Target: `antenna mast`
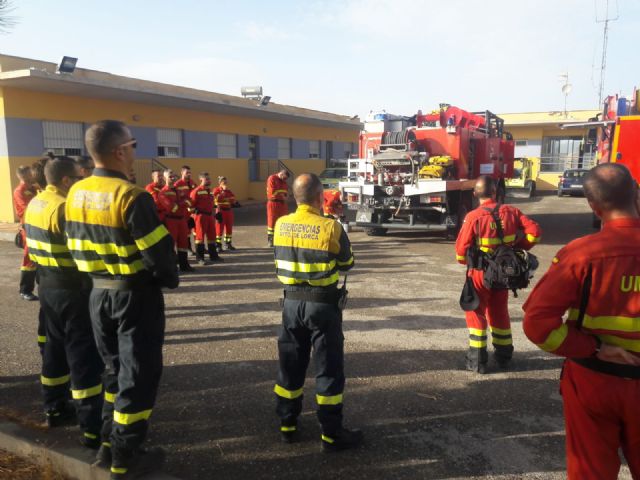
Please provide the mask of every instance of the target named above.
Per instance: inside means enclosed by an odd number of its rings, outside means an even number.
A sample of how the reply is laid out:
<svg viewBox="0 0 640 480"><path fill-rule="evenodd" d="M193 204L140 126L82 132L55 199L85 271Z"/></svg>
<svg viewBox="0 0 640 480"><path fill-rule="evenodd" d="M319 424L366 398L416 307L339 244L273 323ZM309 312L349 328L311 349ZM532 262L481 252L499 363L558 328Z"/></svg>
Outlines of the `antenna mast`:
<svg viewBox="0 0 640 480"><path fill-rule="evenodd" d="M596 23L604 23L602 55L600 72L599 95L598 106L602 107L606 67L609 22L617 21L619 17L618 12L618 5L616 0L616 17L609 17L609 0L606 0L606 12L603 19L599 19L597 15L597 6L596 9Z"/></svg>

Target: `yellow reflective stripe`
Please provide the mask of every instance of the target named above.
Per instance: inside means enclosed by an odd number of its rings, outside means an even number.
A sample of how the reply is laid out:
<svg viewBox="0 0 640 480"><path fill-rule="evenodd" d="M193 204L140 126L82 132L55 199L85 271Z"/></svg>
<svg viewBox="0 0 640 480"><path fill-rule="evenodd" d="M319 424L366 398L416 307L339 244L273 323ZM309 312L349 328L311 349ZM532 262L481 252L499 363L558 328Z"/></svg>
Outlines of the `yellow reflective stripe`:
<svg viewBox="0 0 640 480"><path fill-rule="evenodd" d="M293 391L286 389L277 384L276 384L274 388L274 393L279 396L285 398L290 399L294 399L300 397L303 393L303 388L298 389Z"/></svg>
<svg viewBox="0 0 640 480"><path fill-rule="evenodd" d="M493 248L487 247L481 247L483 246L479 247L480 250L486 253L492 252L493 250Z"/></svg>
<svg viewBox="0 0 640 480"><path fill-rule="evenodd" d="M109 442L102 442L102 445L108 448L111 448L111 443Z"/></svg>
<svg viewBox="0 0 640 480"><path fill-rule="evenodd" d="M42 385L49 386L57 386L62 385L69 382L70 378L70 375L66 375L61 377L53 378L49 378L41 375L41 381Z"/></svg>
<svg viewBox="0 0 640 480"><path fill-rule="evenodd" d="M134 240L139 250L143 250L147 249L151 247L157 243L169 233L164 225L160 225L150 233L141 238Z"/></svg>
<svg viewBox="0 0 640 480"><path fill-rule="evenodd" d="M336 265L336 260L332 260L328 263L309 263L293 262L282 260L275 259L276 268L277 268L294 272L301 272L306 273L321 272L330 271L334 269Z"/></svg>
<svg viewBox="0 0 640 480"><path fill-rule="evenodd" d="M337 260L336 263L339 266L346 266L350 265L354 263L354 258L352 255L349 260L344 262Z"/></svg>
<svg viewBox="0 0 640 480"><path fill-rule="evenodd" d="M97 439L97 435L87 432L85 432L83 433L84 437L91 439Z"/></svg>
<svg viewBox="0 0 640 480"><path fill-rule="evenodd" d="M111 472L112 473L119 474L123 474L127 473L128 469L127 468L113 467L113 466L110 468Z"/></svg>
<svg viewBox="0 0 640 480"><path fill-rule="evenodd" d="M487 330L471 328L468 328L469 332L471 335L480 336L486 336L487 334Z"/></svg>
<svg viewBox="0 0 640 480"><path fill-rule="evenodd" d="M322 440L328 443L332 444L336 441L330 437L327 436L323 434L322 433L321 438Z"/></svg>
<svg viewBox="0 0 640 480"><path fill-rule="evenodd" d="M280 429L281 432L291 432L296 431L296 427L294 426L281 426Z"/></svg>
<svg viewBox="0 0 640 480"><path fill-rule="evenodd" d="M87 389L77 389L79 390L71 389L72 394L72 398L77 400L89 398L98 395L102 392L102 384L98 384L98 385L91 387Z"/></svg>
<svg viewBox="0 0 640 480"><path fill-rule="evenodd" d="M534 235L528 234L526 236L527 241L528 241L531 243L539 243L541 239L541 237L535 237Z"/></svg>
<svg viewBox="0 0 640 480"><path fill-rule="evenodd" d="M620 332L635 333L640 332L640 317L610 316L590 316L585 314L583 322L583 327L592 329L603 330L611 330ZM568 320L577 320L580 310L571 308L569 311Z"/></svg>
<svg viewBox="0 0 640 480"><path fill-rule="evenodd" d="M116 255L120 257L127 257L137 252L138 248L134 244L121 246L114 243L95 243L90 240L84 240L72 238L68 238L67 243L68 249L74 251L93 251L101 255Z"/></svg>
<svg viewBox="0 0 640 480"><path fill-rule="evenodd" d="M30 248L36 249L44 251L51 253L65 253L69 251L66 245L58 244L53 244L40 241L32 239L27 236L27 246Z"/></svg>
<svg viewBox="0 0 640 480"><path fill-rule="evenodd" d="M115 422L124 425L128 425L144 420L148 420L152 412L152 409L148 409L140 412L132 413L127 413L119 412L114 410L114 418L113 416Z"/></svg>
<svg viewBox="0 0 640 480"><path fill-rule="evenodd" d="M46 343L47 339L47 337L45 336L38 335L37 339L38 343Z"/></svg>
<svg viewBox="0 0 640 480"><path fill-rule="evenodd" d="M469 343L470 347L477 348L483 348L487 346L487 344L486 340L479 341L470 339Z"/></svg>
<svg viewBox="0 0 640 480"><path fill-rule="evenodd" d="M211 193L205 190L200 190L195 194L200 195L208 195Z"/></svg>
<svg viewBox="0 0 640 480"><path fill-rule="evenodd" d="M497 345L511 345L512 343L512 339L510 338L504 339L500 338L492 337L492 344Z"/></svg>
<svg viewBox="0 0 640 480"><path fill-rule="evenodd" d="M137 260L129 265L125 264L106 264L101 260L86 261L82 260L75 260L76 263L79 270L85 272L93 272L106 270L111 274L133 274L144 269L144 265L142 260Z"/></svg>
<svg viewBox="0 0 640 480"><path fill-rule="evenodd" d="M613 335L609 335L599 334L598 336L603 343L604 343L621 347L628 351L635 352L640 352L640 340L636 339L632 339L622 338L618 336Z"/></svg>
<svg viewBox="0 0 640 480"><path fill-rule="evenodd" d="M459 261L464 261L466 260L466 256L464 255L456 255L456 260Z"/></svg>
<svg viewBox="0 0 640 480"><path fill-rule="evenodd" d="M326 286L330 285L339 281L339 274L340 273L336 272L329 277L324 279L314 279L316 280L308 279L295 279L295 278L278 275L278 278L281 283L288 285L292 285L304 283L307 283L312 286Z"/></svg>
<svg viewBox="0 0 640 480"><path fill-rule="evenodd" d="M21 266L20 270L23 271L35 271L36 269L36 267L34 265L33 267L29 266Z"/></svg>
<svg viewBox="0 0 640 480"><path fill-rule="evenodd" d="M491 326L490 325L490 329L492 333L495 333L499 335L511 335L511 329L503 329Z"/></svg>
<svg viewBox="0 0 640 480"><path fill-rule="evenodd" d="M112 393L105 391L104 394L104 399L105 401L110 403L114 403L116 398L116 393Z"/></svg>
<svg viewBox="0 0 640 480"><path fill-rule="evenodd" d="M332 396L325 396L316 394L316 400L318 405L338 405L342 403L343 403L343 394L340 394Z"/></svg>
<svg viewBox="0 0 640 480"><path fill-rule="evenodd" d="M272 195L276 195L282 193L287 193L288 190L274 190L272 193Z"/></svg>
<svg viewBox="0 0 640 480"><path fill-rule="evenodd" d="M555 263L559 263L559 259L556 257L555 256L552 260L552 263L557 264Z"/></svg>
<svg viewBox="0 0 640 480"><path fill-rule="evenodd" d="M568 327L566 324L562 324L560 327L551 331L544 343L538 345L538 347L548 352L552 352L558 349L567 337L568 333Z"/></svg>
<svg viewBox="0 0 640 480"><path fill-rule="evenodd" d="M75 267L76 265L73 259L63 258L45 257L30 253L30 257L32 261L36 262L38 265L48 267Z"/></svg>
<svg viewBox="0 0 640 480"><path fill-rule="evenodd" d="M477 240L478 245L486 246L493 245L499 245L503 243L509 243L515 241L516 237L514 233L513 235L508 235L504 236L502 241L500 238L480 237Z"/></svg>

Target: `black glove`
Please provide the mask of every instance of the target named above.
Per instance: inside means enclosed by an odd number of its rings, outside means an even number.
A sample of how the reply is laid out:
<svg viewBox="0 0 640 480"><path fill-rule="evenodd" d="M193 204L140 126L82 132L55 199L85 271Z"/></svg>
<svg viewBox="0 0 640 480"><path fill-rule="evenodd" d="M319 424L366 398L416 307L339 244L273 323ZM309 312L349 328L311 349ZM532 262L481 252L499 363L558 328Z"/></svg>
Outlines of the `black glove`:
<svg viewBox="0 0 640 480"><path fill-rule="evenodd" d="M216 220L218 223L222 223L223 221L223 216L221 212L217 212L214 216Z"/></svg>

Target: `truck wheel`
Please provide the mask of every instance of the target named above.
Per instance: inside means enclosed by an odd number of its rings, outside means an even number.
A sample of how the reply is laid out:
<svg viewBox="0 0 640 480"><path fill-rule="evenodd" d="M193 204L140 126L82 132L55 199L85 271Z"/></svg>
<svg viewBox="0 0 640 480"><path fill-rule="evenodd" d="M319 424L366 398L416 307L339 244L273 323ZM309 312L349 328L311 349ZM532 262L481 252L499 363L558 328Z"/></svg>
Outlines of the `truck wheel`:
<svg viewBox="0 0 640 480"><path fill-rule="evenodd" d="M536 183L532 181L528 181L525 185L526 193L528 198L532 198L535 197L536 191Z"/></svg>
<svg viewBox="0 0 640 480"><path fill-rule="evenodd" d="M367 236L385 236L388 230L387 228L375 227L371 228L365 228L364 230Z"/></svg>

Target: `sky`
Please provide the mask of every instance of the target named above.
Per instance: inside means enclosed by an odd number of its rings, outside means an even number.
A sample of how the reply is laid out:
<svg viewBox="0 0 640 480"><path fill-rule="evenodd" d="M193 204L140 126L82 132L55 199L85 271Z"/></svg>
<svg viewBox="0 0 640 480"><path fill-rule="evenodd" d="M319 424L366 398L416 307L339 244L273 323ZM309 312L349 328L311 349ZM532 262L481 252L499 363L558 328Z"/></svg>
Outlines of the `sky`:
<svg viewBox="0 0 640 480"><path fill-rule="evenodd" d="M273 102L362 117L372 110L407 115L436 109L441 102L469 110L491 110L495 112L552 111L565 108L561 74L568 72L572 88L567 100L567 109L597 109L604 24L595 21L606 16L606 0L234 0L127 0L13 0L16 25L0 37L0 53L56 62L64 55L77 56L79 67L239 96L241 86L261 85ZM605 94L630 93L640 82L640 62L634 52L640 40L640 0L609 0L609 17L619 17L610 23Z"/></svg>

